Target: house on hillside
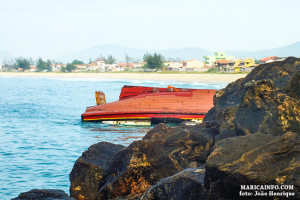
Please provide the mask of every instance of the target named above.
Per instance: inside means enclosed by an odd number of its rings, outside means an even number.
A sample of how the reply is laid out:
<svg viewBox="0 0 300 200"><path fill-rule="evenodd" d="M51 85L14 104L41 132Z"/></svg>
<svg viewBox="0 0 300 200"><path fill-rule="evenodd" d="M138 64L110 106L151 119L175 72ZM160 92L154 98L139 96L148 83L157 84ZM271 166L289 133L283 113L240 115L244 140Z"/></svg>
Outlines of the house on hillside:
<svg viewBox="0 0 300 200"><path fill-rule="evenodd" d="M194 60L183 61L182 63L182 67L186 69L186 71L201 71L202 68L203 70L204 66L204 62L203 62L199 60L193 59Z"/></svg>

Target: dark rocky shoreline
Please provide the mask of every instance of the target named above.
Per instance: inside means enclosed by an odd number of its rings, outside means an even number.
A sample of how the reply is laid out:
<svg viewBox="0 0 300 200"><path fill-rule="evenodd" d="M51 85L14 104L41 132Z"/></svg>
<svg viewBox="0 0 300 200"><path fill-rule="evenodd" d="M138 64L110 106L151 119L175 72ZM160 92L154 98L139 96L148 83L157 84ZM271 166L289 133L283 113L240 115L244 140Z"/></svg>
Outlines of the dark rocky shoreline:
<svg viewBox="0 0 300 200"><path fill-rule="evenodd" d="M172 128L164 124L159 124L151 130L140 140L132 143L128 147L102 142L93 145L77 160L70 175L70 197L58 190L34 190L19 195L15 200L28 199L76 199L80 200L103 199L140 199L144 200L165 199L266 199L264 196L240 197L241 185L293 185L294 189L287 192L294 192L296 196L292 196L288 199L295 199L300 198L300 59L291 57L283 61L260 65L244 78L231 83L225 88L217 92L214 98L214 106L205 117L203 124L192 126L181 126ZM283 195L276 199L286 199ZM274 199L270 195L267 199Z"/></svg>

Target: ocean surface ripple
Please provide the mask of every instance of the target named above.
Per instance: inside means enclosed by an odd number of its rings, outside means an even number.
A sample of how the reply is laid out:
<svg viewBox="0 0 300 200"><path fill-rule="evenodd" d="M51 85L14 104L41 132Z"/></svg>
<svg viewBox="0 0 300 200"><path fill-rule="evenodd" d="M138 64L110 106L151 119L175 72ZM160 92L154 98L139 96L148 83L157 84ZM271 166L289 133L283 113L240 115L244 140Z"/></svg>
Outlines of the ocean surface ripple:
<svg viewBox="0 0 300 200"><path fill-rule="evenodd" d="M151 127L116 126L97 123L85 123L81 122L80 115L84 112L86 107L95 105L95 99L94 92L97 90L105 91L107 102L118 100L122 85L139 85L161 87L167 87L170 83L173 86L183 88L206 88L219 89L225 87L226 83L218 83L212 84L196 82L188 84L184 83L151 81L117 80L83 79L69 79L13 77L0 77L0 138L0 193L1 199L10 199L19 195L19 193L34 189L61 189L69 193L69 174L77 158L91 145L98 142L103 141L126 145L130 144L133 141L142 138Z"/></svg>

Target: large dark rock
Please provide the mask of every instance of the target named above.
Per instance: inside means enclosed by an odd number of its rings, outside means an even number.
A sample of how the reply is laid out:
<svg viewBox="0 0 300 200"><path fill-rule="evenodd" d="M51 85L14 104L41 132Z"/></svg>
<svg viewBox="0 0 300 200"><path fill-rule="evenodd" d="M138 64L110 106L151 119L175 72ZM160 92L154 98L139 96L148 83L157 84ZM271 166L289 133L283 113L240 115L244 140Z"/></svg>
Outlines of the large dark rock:
<svg viewBox="0 0 300 200"><path fill-rule="evenodd" d="M214 98L214 106L205 117L203 124L192 127L188 126L183 126L172 128L164 124L160 124L147 133L143 139L135 142L124 148L109 144L93 147L90 151L94 157L84 156L77 161L70 175L71 185L70 191L72 196L78 199L95 199L99 200L114 199L233 199L239 198L240 185L256 184L261 185L268 184L272 185L287 184L295 186L295 192L299 193L300 180L299 161L300 105L300 59L294 58L289 58L284 61L261 65L255 68L249 75L230 84L224 89L218 91ZM206 163L205 182L204 189L201 180L205 174L186 169L203 167Z"/></svg>
<svg viewBox="0 0 300 200"><path fill-rule="evenodd" d="M189 167L197 167L203 165L214 143L213 137L219 132L215 129L198 126L191 127L185 126L172 128L164 124L158 124L155 128L148 132L142 140L134 142L117 153L113 159L108 165L105 175L105 184L102 185L99 193L96 199L110 199L118 197L137 198L160 179L173 175L176 173Z"/></svg>
<svg viewBox="0 0 300 200"><path fill-rule="evenodd" d="M61 190L49 189L35 189L30 191L22 193L17 197L12 199L13 200L76 200L73 198L68 196L65 192Z"/></svg>
<svg viewBox="0 0 300 200"><path fill-rule="evenodd" d="M125 146L113 144L106 142L100 142L89 147L87 151L83 152L82 156L77 159L71 172L69 178L71 182L70 191L70 196L71 196L79 200L94 199L98 192L98 188L100 184L103 179L104 171L106 167L107 162L114 157L117 152Z"/></svg>
<svg viewBox="0 0 300 200"><path fill-rule="evenodd" d="M300 136L292 132L288 132L281 136L275 136L263 134L255 134L224 139L216 144L213 151L208 158L206 164L205 187L209 192L210 199L218 199L222 198L229 199L235 199L244 198L239 196L239 192L241 191L241 185L294 185L294 190L285 192L295 192L298 197L300 197ZM253 195L250 199L255 197Z"/></svg>
<svg viewBox="0 0 300 200"><path fill-rule="evenodd" d="M140 200L168 200L170 199L175 200L202 199L206 199L206 194L203 187L204 183L204 169L198 168L189 168L182 171L170 177L164 178L154 185L141 196Z"/></svg>
<svg viewBox="0 0 300 200"><path fill-rule="evenodd" d="M230 84L224 89L218 91L214 97L214 106L205 117L204 122L214 122L219 129L220 133L215 139L218 141L228 137L257 133L261 133L275 135L281 135L288 131L292 131L296 133L300 133L300 86L299 82L300 72L300 59L290 57L283 61L260 65L257 67L243 79L240 79Z"/></svg>

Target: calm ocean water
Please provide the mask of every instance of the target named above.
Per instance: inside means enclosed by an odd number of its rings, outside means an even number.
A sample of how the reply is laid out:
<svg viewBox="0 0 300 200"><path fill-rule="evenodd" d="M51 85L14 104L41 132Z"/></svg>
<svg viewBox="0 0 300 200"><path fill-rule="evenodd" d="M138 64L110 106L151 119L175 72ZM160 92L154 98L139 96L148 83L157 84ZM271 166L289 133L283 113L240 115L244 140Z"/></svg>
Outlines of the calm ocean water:
<svg viewBox="0 0 300 200"><path fill-rule="evenodd" d="M0 77L0 193L1 199L10 199L17 196L18 194L35 188L42 189L61 189L69 193L69 181L68 177L75 161L90 145L102 141L106 141L119 144L128 145L133 141L142 138L151 127L135 127L110 125L106 125L99 123L85 123L81 122L80 116L85 110L87 106L95 105L94 91L99 90L104 91L108 102L118 100L122 85L138 85L162 87L166 87L170 84L175 87L188 88L210 88L219 89L225 87L226 83L207 84L205 83L192 83L188 84L184 83L122 80L78 79L63 79L12 77Z"/></svg>

